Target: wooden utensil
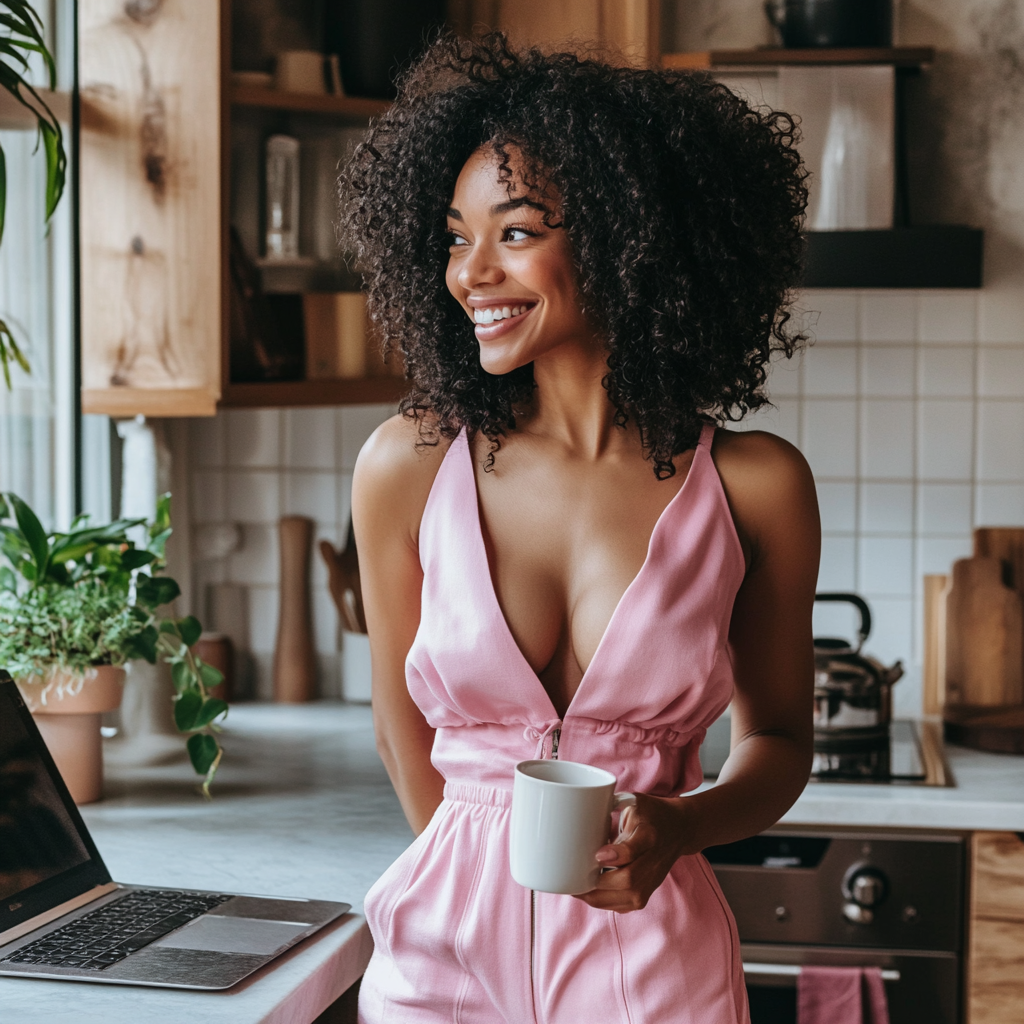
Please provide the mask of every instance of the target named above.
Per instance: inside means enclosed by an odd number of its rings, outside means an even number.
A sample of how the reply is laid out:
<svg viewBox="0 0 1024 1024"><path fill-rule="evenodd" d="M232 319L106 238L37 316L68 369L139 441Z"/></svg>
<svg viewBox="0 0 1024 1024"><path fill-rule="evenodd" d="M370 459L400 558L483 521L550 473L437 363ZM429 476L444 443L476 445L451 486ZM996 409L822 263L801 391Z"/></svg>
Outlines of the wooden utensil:
<svg viewBox="0 0 1024 1024"><path fill-rule="evenodd" d="M956 561L953 566L951 583L946 593L946 705L996 706L1021 703L1024 699L1024 613L1020 594L1003 584L1001 561L997 558L975 557Z"/></svg>
<svg viewBox="0 0 1024 1024"><path fill-rule="evenodd" d="M284 516L279 523L280 563L280 598L278 628L273 670L275 699L281 702L295 703L311 700L316 692L317 662L312 630L312 614L310 594L310 560L314 523L312 519L299 516Z"/></svg>
<svg viewBox="0 0 1024 1024"><path fill-rule="evenodd" d="M339 552L329 541L323 540L320 544L320 552L327 566L329 577L329 588L344 629L350 632L367 633L361 593L358 558L353 529L350 522L345 550Z"/></svg>
<svg viewBox="0 0 1024 1024"><path fill-rule="evenodd" d="M922 682L923 690L923 710L926 715L941 715L945 701L946 670L945 665L946 647L946 608L945 593L949 579L946 574L924 575L924 640Z"/></svg>
<svg viewBox="0 0 1024 1024"><path fill-rule="evenodd" d="M1003 582L1017 592L1024 602L1024 528L1010 527L979 527L974 532L974 555L998 558L1002 561Z"/></svg>

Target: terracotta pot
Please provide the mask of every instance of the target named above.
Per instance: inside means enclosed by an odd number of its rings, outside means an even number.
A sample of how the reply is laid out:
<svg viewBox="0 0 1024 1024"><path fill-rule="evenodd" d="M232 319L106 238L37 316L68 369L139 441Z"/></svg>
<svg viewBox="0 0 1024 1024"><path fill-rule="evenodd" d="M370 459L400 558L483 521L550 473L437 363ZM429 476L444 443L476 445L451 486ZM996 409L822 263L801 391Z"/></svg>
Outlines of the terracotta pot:
<svg viewBox="0 0 1024 1024"><path fill-rule="evenodd" d="M103 785L102 741L100 729L102 714L120 707L126 670L118 666L96 666L81 676L60 672L55 673L45 682L19 682L19 689L76 804L86 804L101 800Z"/></svg>

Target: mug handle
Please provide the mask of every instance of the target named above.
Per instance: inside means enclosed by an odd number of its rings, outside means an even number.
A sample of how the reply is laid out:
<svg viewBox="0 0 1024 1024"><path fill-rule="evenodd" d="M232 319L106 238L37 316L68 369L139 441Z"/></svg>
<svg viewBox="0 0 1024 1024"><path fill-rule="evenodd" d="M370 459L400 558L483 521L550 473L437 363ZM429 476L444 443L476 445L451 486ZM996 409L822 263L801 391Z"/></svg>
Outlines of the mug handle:
<svg viewBox="0 0 1024 1024"><path fill-rule="evenodd" d="M613 798L612 813L628 806L635 806L637 801L635 794L626 792L621 793L615 793Z"/></svg>

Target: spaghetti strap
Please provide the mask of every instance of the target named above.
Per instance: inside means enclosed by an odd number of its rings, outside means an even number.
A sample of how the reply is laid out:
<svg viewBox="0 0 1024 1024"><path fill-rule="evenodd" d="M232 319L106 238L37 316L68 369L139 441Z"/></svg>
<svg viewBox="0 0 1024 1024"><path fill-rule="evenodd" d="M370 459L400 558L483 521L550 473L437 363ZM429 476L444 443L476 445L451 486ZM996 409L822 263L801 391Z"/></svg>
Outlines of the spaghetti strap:
<svg viewBox="0 0 1024 1024"><path fill-rule="evenodd" d="M717 426L712 422L706 422L702 429L698 443L698 447L706 448L710 453L713 437Z"/></svg>

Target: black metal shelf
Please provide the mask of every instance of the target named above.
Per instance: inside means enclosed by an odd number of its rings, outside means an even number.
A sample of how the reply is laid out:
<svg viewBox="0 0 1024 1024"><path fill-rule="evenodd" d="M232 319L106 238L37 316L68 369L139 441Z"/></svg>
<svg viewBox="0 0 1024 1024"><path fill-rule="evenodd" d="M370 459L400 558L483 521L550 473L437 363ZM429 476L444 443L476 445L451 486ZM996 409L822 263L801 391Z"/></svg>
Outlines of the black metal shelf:
<svg viewBox="0 0 1024 1024"><path fill-rule="evenodd" d="M983 230L959 225L931 225L882 230L807 232L808 245L803 286L811 288L978 288L982 287Z"/></svg>

